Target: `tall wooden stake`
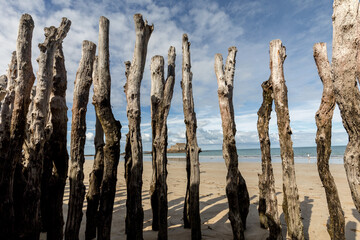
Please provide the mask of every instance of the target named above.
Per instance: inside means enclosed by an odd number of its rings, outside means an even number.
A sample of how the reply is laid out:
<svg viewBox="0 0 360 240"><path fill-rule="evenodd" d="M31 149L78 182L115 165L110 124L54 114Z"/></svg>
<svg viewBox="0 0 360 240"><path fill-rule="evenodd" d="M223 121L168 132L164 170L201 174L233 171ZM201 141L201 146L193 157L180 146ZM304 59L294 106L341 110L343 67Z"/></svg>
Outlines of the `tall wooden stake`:
<svg viewBox="0 0 360 240"><path fill-rule="evenodd" d="M121 135L120 131L121 127L120 122L115 119L112 112L110 101L111 84L109 50L109 20L104 17L100 17L99 26L98 69L98 78L95 79L94 84L94 90L93 103L95 107L96 113L104 131L106 142L104 148L104 171L101 185L98 226L98 239L103 240L110 240L113 207L116 189L117 175L117 171L120 155L120 141Z"/></svg>
<svg viewBox="0 0 360 240"><path fill-rule="evenodd" d="M319 175L325 190L328 207L330 216L330 220L327 227L331 239L345 239L345 220L335 182L329 168L329 162L331 151L331 137L332 119L335 106L335 98L332 79L331 67L327 55L326 43L318 43L314 45L314 57L320 78L323 84L323 92L320 106L315 116L317 127L316 141L317 145L317 163Z"/></svg>
<svg viewBox="0 0 360 240"><path fill-rule="evenodd" d="M100 193L101 181L102 183L104 168L104 152L103 148L105 144L104 139L104 133L99 119L96 114L95 136L94 140L95 150L95 154L94 158L93 169L89 176L89 187L88 191L86 195L87 201L86 222L85 239L90 240L96 238L97 226L97 217L99 213ZM94 85L99 82L98 77L98 58L96 55L93 70L93 79Z"/></svg>
<svg viewBox="0 0 360 240"><path fill-rule="evenodd" d="M270 65L271 75L270 79L273 90L275 107L276 112L280 146L280 152L282 161L283 179L283 192L284 196L283 203L283 210L287 226L287 235L292 239L304 240L303 225L301 219L301 214L300 205L295 173L294 158L294 154L292 146L290 120L289 115L287 93L287 88L285 82L283 70L283 66L286 56L286 49L282 44L281 40L274 40L270 42Z"/></svg>
<svg viewBox="0 0 360 240"><path fill-rule="evenodd" d="M12 54L11 63L10 61L9 68L7 74L7 79L6 92L5 96L3 100L0 104L1 104L0 115L0 149L6 149L1 146L3 140L1 139L5 138L9 138L10 136L10 129L12 113L14 105L15 89L15 81L17 77L17 58L15 50ZM3 163L0 162L0 175L1 177L2 165Z"/></svg>
<svg viewBox="0 0 360 240"><path fill-rule="evenodd" d="M280 240L282 239L280 218L279 220L277 205L277 200L275 186L275 182L271 160L269 129L269 123L271 116L273 97L272 98L273 92L269 79L262 84L263 92L263 102L257 114L258 114L257 130L258 130L261 151L262 163L262 172L259 176L259 214L261 227L265 228L269 228L270 231L269 240Z"/></svg>
<svg viewBox="0 0 360 240"><path fill-rule="evenodd" d="M174 47L170 47L168 54L168 74L166 83L164 79L164 60L162 56L153 56L151 63L151 102L152 146L153 175L150 190L152 211L153 213L153 221L152 226L153 230L159 230L158 239L167 239L167 222L168 212L167 189L167 185L166 181L167 177L167 156L166 152L167 148L167 118L169 113L175 80L175 60L176 56Z"/></svg>
<svg viewBox="0 0 360 240"><path fill-rule="evenodd" d="M89 91L92 81L93 64L95 58L96 46L94 43L84 40L82 47L82 55L79 67L76 75L74 92L72 113L71 142L71 148L70 177L70 184L69 205L66 225L65 234L65 240L75 240L79 239L79 231L82 218L83 215L82 210L85 193L85 187L83 182L84 176L83 170L84 156L84 148L86 137L85 135L86 131L86 112L89 95Z"/></svg>
<svg viewBox="0 0 360 240"><path fill-rule="evenodd" d="M15 91L13 111L11 119L11 123L9 135L5 135L1 138L0 165L0 227L0 235L5 239L10 239L15 236L14 229L14 211L13 192L15 168L20 161L22 156L22 147L25 136L25 132L26 118L30 101L30 93L35 79L31 62L31 46L34 23L32 17L28 14L23 14L20 20L17 43L16 49L17 59L17 81Z"/></svg>
<svg viewBox="0 0 360 240"><path fill-rule="evenodd" d="M65 60L62 48L62 44L59 45L55 52L53 72L53 87L51 92L49 105L51 113L51 116L49 120L52 133L49 139L45 144L44 165L44 170L42 182L42 197L41 201L42 209L42 217L43 227L47 232L47 239L62 240L63 236L64 219L63 216L63 202L64 190L68 173L68 162L69 158L67 148L67 121L68 123L66 100L67 78L67 74L65 66Z"/></svg>
<svg viewBox="0 0 360 240"><path fill-rule="evenodd" d="M199 204L199 189L200 181L199 154L201 150L198 146L197 142L196 131L197 125L196 114L194 110L194 103L192 89L192 78L190 54L190 43L187 34L183 34L182 43L182 51L183 55L182 60L182 79L181 83L183 103L184 119L186 127L186 154L187 168L186 166L187 174L187 188L184 207L184 227L191 227L191 239L201 239L201 224Z"/></svg>
<svg viewBox="0 0 360 240"><path fill-rule="evenodd" d="M228 170L226 178L227 185L226 186L226 194L228 199L229 211L229 220L230 220L233 232L233 239L239 240L240 239L244 239L244 231L246 228L246 220L249 210L250 200L245 180L242 176L238 168L238 158L236 144L235 140L236 128L234 117L234 111L232 97L233 99L233 86L235 69L237 47L230 47L224 70L223 62L223 58L221 54L215 54L215 63L214 67L218 85L218 92L220 111L222 121L223 135L223 157Z"/></svg>
<svg viewBox="0 0 360 240"><path fill-rule="evenodd" d="M56 50L66 36L70 28L71 23L68 19L63 18L59 28L52 26L48 28L45 28L45 39L44 43L39 44L40 54L38 59L39 67L37 78L36 94L34 98L34 102L31 116L29 144L27 148L28 152L26 161L27 165L24 170L25 171L26 185L24 192L23 208L24 208L24 234L22 238L26 239L30 237L35 239L39 238L41 224L40 223L40 208L41 186L41 180L43 171L44 151L44 145L47 138L45 130L49 108L49 100L53 82L53 61Z"/></svg>
<svg viewBox="0 0 360 240"><path fill-rule="evenodd" d="M5 75L1 75L0 78L0 112L1 110L2 100L5 98L6 94L7 90L6 92L7 84L7 76Z"/></svg>
<svg viewBox="0 0 360 240"><path fill-rule="evenodd" d="M347 132L349 137L349 141L346 148L344 156L344 164L351 193L356 208L360 213L360 122L360 92L357 85L357 80L360 50L358 37L360 24L359 21L359 0L334 0L333 9L333 45L332 62L333 80L336 103L339 107L344 127Z"/></svg>
<svg viewBox="0 0 360 240"><path fill-rule="evenodd" d="M129 132L126 137L125 156L125 175L127 187L127 196L126 205L127 209L126 216L126 229L127 239L135 240L143 238L142 229L143 231L143 221L144 215L142 205L142 177L143 169L142 148L142 144L140 128L141 117L140 100L140 86L143 75L146 58L148 41L154 28L153 25L148 25L146 21L144 22L141 14L135 14L134 16L136 39L133 59L132 63L126 61L126 74L127 80L124 87L127 101L127 114L129 125Z"/></svg>

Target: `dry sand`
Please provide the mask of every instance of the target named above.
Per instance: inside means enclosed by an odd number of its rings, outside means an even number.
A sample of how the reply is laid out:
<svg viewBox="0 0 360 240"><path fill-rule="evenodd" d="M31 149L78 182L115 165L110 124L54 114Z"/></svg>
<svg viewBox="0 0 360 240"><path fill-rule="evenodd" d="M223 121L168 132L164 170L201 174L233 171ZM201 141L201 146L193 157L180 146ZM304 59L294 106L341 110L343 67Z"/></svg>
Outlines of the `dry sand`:
<svg viewBox="0 0 360 240"><path fill-rule="evenodd" d="M200 203L203 239L232 239L231 227L227 216L228 212L228 205L225 193L225 184L226 168L224 163L201 163ZM316 164L311 164L296 164L296 175L300 198L305 235L307 239L330 239L325 225L329 218L324 190L318 175ZM168 199L169 203L168 220L169 227L168 232L169 239L190 239L190 230L183 228L182 221L183 207L186 185L185 161L170 161L168 165ZM239 168L246 181L251 201L250 210L247 220L247 229L245 233L246 239L266 239L269 231L259 228L258 207L258 174L261 170L261 163L240 163ZM345 216L346 224L346 239L360 239L360 216L354 207L343 166L332 164L331 170L336 182ZM118 179L112 226L112 239L126 239L124 232L125 207L126 191L124 180L124 162L120 162L118 170ZM157 239L157 233L151 230L152 215L150 206L149 189L152 169L151 162L144 162L143 187L144 230L144 239ZM283 236L286 237L286 228L284 216L282 212L282 187L281 164L275 162L274 170L279 212L283 229ZM88 189L88 176L92 168L93 161L87 160L84 165L85 173L85 184ZM80 232L80 239L84 239L86 203L86 199L83 207L84 215ZM68 183L65 190L64 205L64 213L66 218L69 193Z"/></svg>

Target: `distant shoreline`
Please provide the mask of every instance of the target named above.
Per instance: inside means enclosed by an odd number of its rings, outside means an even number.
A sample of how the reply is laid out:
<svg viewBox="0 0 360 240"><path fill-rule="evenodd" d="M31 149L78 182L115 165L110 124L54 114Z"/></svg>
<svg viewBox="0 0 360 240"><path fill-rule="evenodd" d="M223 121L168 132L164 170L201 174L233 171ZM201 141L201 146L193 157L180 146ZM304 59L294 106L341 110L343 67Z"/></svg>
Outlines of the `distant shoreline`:
<svg viewBox="0 0 360 240"><path fill-rule="evenodd" d="M295 163L316 164L317 160L317 151L316 147L294 147L294 159ZM260 149L238 149L238 159L239 163L261 163L261 153ZM211 162L224 162L222 154L222 150L205 150L200 153L199 157L200 163ZM343 164L343 158L346 146L332 146L332 151L330 160L330 164ZM167 156L169 162L186 162L186 153L169 153L168 151ZM281 159L280 148L271 148L271 157L273 163L281 163ZM152 160L151 151L143 151L143 162L151 162ZM86 160L93 160L94 155L90 154L86 154ZM122 153L120 157L120 161L124 161L124 153Z"/></svg>

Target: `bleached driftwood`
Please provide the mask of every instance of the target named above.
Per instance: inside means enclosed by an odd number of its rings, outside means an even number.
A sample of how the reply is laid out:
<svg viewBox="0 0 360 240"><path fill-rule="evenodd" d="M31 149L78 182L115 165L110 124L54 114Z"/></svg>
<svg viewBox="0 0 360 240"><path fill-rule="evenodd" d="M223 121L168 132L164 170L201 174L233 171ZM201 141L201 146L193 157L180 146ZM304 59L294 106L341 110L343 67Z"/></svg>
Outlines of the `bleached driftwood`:
<svg viewBox="0 0 360 240"><path fill-rule="evenodd" d="M229 211L229 220L230 220L233 232L233 239L244 239L244 231L246 228L246 220L249 210L250 200L245 180L238 169L238 158L235 138L236 130L233 105L233 86L235 70L236 56L237 51L236 47L230 47L224 70L223 62L223 58L221 54L216 54L214 67L218 85L218 92L220 111L222 121L223 135L223 157L228 170L226 178L226 194L228 199Z"/></svg>
<svg viewBox="0 0 360 240"><path fill-rule="evenodd" d="M166 152L167 148L167 123L166 123L170 108L172 99L175 80L175 60L176 56L174 47L170 47L168 53L168 75L165 83L164 76L164 60L162 56L154 56L152 59L150 68L151 72L151 102L152 146L152 160L153 172L150 190L153 219L152 226L153 230L159 230L158 235L158 239L167 239L167 224L168 212L167 189L167 185L166 181L167 177L167 156Z"/></svg>
<svg viewBox="0 0 360 240"><path fill-rule="evenodd" d="M329 162L331 151L331 140L332 118L336 103L335 102L335 97L332 79L333 79L331 66L328 60L327 54L326 43L318 43L313 46L314 56L320 78L323 84L323 92L321 102L319 109L316 113L315 117L317 128L316 140L317 146L317 164L319 175L325 190L329 213L330 217L330 221L328 222L327 227L331 239L345 239L345 219L334 178L331 174L329 166Z"/></svg>
<svg viewBox="0 0 360 240"><path fill-rule="evenodd" d="M125 177L127 186L126 215L126 223L125 231L127 235L127 239L135 240L143 238L142 229L143 231L143 221L144 215L142 205L142 177L143 169L142 146L140 127L141 118L140 99L140 86L143 75L146 58L148 42L153 31L154 27L147 24L143 19L141 14L135 14L134 16L136 39L133 59L132 62L126 62L126 76L127 80L124 87L127 103L127 115L129 127L129 131L126 137L125 156Z"/></svg>
<svg viewBox="0 0 360 240"><path fill-rule="evenodd" d="M71 137L71 149L70 174L69 178L70 182L70 188L68 208L68 212L65 231L65 239L68 240L78 239L81 221L83 215L82 210L85 193L85 187L83 182L84 176L83 170L84 156L84 148L86 137L85 135L86 131L86 117L87 105L89 97L89 90L92 83L92 77L94 58L95 60L96 45L90 41L84 40L82 47L82 55L76 77L74 90L72 114Z"/></svg>
<svg viewBox="0 0 360 240"><path fill-rule="evenodd" d="M271 74L270 79L274 95L274 101L277 119L280 147L280 152L282 161L283 179L283 192L284 196L283 201L283 210L287 226L287 235L292 239L304 240L303 225L301 219L301 214L300 205L295 173L294 158L294 154L292 146L290 121L289 114L287 94L287 88L285 82L283 70L283 66L286 56L286 50L280 39L270 41L270 66Z"/></svg>

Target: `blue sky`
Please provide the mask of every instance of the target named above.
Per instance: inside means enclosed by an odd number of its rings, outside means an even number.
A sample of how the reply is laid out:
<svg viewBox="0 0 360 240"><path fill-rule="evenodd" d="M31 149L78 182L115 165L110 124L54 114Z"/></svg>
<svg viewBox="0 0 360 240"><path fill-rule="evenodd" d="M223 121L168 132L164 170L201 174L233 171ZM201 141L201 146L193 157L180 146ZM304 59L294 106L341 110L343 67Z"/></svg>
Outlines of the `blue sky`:
<svg viewBox="0 0 360 240"><path fill-rule="evenodd" d="M173 101L168 119L169 143L185 142L185 126L183 120L182 103L180 83L181 79L181 41L183 32L188 34L191 45L194 99L198 122L198 143L202 149L221 149L222 133L217 93L217 83L213 67L215 53L222 53L226 59L228 46L236 46L238 50L234 86L234 103L237 131L236 141L239 148L259 148L256 126L257 113L262 101L261 83L269 78L269 41L280 38L287 49L287 57L284 65L286 82L288 87L289 106L294 146L314 146L316 129L314 117L320 103L322 87L312 55L312 45L317 42L327 42L329 55L331 58L332 26L332 2L327 0L253 0L211 1L139 0L105 1L37 0L0 0L3 11L0 26L0 73L5 73L16 43L18 24L22 12L31 14L35 23L33 39L33 68L37 71L36 59L39 54L37 44L43 41L43 28L51 25L58 26L62 17L68 17L72 22L71 29L63 44L68 77L67 103L69 108L68 114L69 118L68 131L70 132L72 98L75 76L81 55L81 44L83 40L98 41L98 22L100 16L106 16L110 21L110 60L112 80L112 104L115 117L122 122L122 130L121 151L123 152L127 130L126 101L123 89L126 80L124 62L132 59L135 40L133 14L141 13L155 29L149 41L146 65L141 88L142 120L142 135L144 150L151 150L150 89L150 58L155 55L162 55L166 58L169 45L175 46L177 55L176 64L176 78ZM338 109L336 109L333 121L333 145L347 145L347 136L342 125ZM94 109L90 100L87 117L87 146L91 147L94 133ZM275 113L273 113L270 125L271 142L273 147L279 147Z"/></svg>

